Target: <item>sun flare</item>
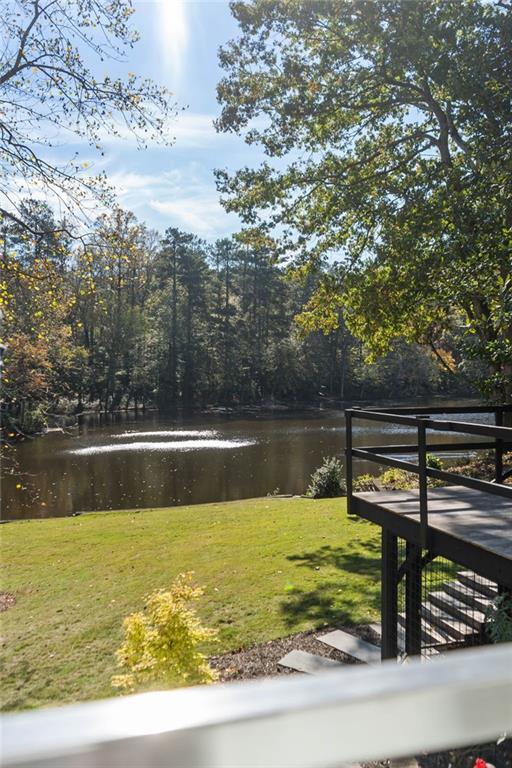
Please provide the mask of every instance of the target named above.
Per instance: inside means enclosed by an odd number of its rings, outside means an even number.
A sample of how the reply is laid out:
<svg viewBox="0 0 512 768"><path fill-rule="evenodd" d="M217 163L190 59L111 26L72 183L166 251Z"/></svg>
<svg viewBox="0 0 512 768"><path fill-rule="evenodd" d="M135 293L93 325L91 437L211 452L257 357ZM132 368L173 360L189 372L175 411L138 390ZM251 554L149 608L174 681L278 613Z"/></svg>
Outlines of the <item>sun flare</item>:
<svg viewBox="0 0 512 768"><path fill-rule="evenodd" d="M160 41L163 62L166 67L175 77L179 77L183 68L184 58L188 43L187 9L185 0L160 0L159 5L159 13L158 18Z"/></svg>

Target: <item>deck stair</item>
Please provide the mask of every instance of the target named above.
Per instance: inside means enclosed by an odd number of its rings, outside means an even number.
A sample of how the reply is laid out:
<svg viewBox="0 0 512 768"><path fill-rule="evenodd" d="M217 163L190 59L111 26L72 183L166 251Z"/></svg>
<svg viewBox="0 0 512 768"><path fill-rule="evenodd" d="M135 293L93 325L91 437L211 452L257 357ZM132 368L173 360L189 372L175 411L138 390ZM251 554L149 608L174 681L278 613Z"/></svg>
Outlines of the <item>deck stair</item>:
<svg viewBox="0 0 512 768"><path fill-rule="evenodd" d="M473 590L469 590L458 582L447 582L444 586L445 592L456 598L460 601L477 610L485 614L491 604L492 600L491 598Z"/></svg>
<svg viewBox="0 0 512 768"><path fill-rule="evenodd" d="M467 641L478 636L482 632L488 609L497 593L497 586L469 571L459 571L456 579L442 584L439 589L429 592L422 606L422 642L425 646L436 647L455 642ZM400 615L399 620L403 627L405 623L404 615Z"/></svg>
<svg viewBox="0 0 512 768"><path fill-rule="evenodd" d="M484 626L487 610L498 593L496 585L489 581L481 578L469 571L462 571L457 574L457 579L440 585L440 589L429 592L421 607L422 619L421 628L422 638L422 654L426 656L434 656L446 646L456 643L471 641L479 636ZM381 651L379 647L345 631L335 630L317 638L320 642L345 654L361 662L369 664L379 663ZM314 655L295 649L280 660L279 665L310 674L316 674L338 666L343 666L343 663L326 657ZM398 645L401 652L405 652L405 613L398 613ZM371 627L377 637L381 635L381 626L373 623Z"/></svg>
<svg viewBox="0 0 512 768"><path fill-rule="evenodd" d="M449 635L440 628L434 626L427 620L423 617L422 626L422 644L426 646L433 646L444 645L452 641ZM405 614L401 612L398 616L399 625L398 629L399 633L398 639L399 643L399 649L404 652L405 648Z"/></svg>
<svg viewBox="0 0 512 768"><path fill-rule="evenodd" d="M465 602L461 601L444 590L434 591L429 593L429 599L431 603L461 622L475 630L479 631L485 622L485 614L479 610L472 608Z"/></svg>
<svg viewBox="0 0 512 768"><path fill-rule="evenodd" d="M498 592L496 584L486 579L481 578L471 571L459 571L457 574L457 578L459 582L472 590L476 593L482 594L492 599L497 596Z"/></svg>

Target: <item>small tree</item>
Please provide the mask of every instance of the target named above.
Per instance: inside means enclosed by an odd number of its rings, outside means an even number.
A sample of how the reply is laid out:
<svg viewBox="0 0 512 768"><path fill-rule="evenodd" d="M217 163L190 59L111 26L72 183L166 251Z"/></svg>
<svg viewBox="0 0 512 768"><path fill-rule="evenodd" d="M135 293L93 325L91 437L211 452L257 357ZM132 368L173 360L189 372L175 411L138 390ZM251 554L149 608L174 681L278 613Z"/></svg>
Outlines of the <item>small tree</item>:
<svg viewBox="0 0 512 768"><path fill-rule="evenodd" d="M189 684L210 683L216 679L216 674L210 667L206 658L198 649L199 643L216 637L215 631L204 628L190 604L201 597L203 590L192 584L192 573L182 573L177 577L169 590L158 590L149 595L144 611L133 613L124 620L125 639L116 654L120 666L125 672L112 678L112 686L132 691L136 689L157 685L170 687L179 684Z"/></svg>

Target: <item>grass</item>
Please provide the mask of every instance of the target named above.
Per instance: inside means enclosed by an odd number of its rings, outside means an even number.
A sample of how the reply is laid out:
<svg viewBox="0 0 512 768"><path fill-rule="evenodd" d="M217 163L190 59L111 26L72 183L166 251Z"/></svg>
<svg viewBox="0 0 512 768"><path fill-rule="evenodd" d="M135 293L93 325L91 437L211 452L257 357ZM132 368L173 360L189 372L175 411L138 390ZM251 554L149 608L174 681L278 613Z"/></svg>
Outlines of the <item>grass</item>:
<svg viewBox="0 0 512 768"><path fill-rule="evenodd" d="M2 526L2 589L14 593L18 602L2 614L2 688L4 709L21 709L115 695L109 681L115 670L114 652L120 643L123 617L143 606L144 596L154 589L167 587L179 572L193 570L197 581L207 590L198 607L204 624L219 629L219 642L205 651L222 652L328 623L355 624L377 617L379 590L379 530L367 523L348 520L344 500L274 499L270 498L153 510L97 513L72 518L22 521Z"/></svg>

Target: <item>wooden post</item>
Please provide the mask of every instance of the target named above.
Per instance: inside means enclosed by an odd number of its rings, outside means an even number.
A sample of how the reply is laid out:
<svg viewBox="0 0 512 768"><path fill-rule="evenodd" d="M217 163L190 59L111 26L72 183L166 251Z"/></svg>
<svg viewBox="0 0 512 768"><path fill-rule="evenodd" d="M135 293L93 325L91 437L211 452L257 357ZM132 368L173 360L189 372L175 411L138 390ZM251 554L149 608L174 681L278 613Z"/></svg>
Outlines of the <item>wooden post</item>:
<svg viewBox="0 0 512 768"><path fill-rule="evenodd" d="M398 595L397 588L398 554L397 537L383 527L382 532L381 590L381 619L382 631L381 654L382 660L389 659L396 659L398 651L397 640L397 630L398 610L397 599Z"/></svg>
<svg viewBox="0 0 512 768"><path fill-rule="evenodd" d="M422 552L421 548L408 542L406 542L406 559L409 563L405 576L405 593L406 636L405 641L406 653L409 655L421 655L421 605L422 601L421 588L421 562Z"/></svg>

